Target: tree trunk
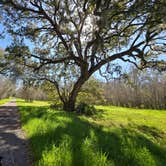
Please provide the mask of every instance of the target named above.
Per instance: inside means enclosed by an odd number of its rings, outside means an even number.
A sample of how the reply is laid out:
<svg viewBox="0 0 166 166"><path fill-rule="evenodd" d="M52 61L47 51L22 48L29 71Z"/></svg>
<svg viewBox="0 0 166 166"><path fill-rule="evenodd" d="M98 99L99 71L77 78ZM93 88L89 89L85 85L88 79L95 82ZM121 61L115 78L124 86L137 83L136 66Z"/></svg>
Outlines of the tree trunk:
<svg viewBox="0 0 166 166"><path fill-rule="evenodd" d="M68 101L64 101L63 104L63 109L68 112L72 112L75 111L76 97L77 99L78 93L80 90L82 86L86 81L86 79L87 81L89 77L80 77L75 84L72 91L71 91Z"/></svg>
<svg viewBox="0 0 166 166"><path fill-rule="evenodd" d="M75 102L77 101L70 101L70 100L66 102L63 104L63 110L67 111L68 112L73 112L75 109Z"/></svg>

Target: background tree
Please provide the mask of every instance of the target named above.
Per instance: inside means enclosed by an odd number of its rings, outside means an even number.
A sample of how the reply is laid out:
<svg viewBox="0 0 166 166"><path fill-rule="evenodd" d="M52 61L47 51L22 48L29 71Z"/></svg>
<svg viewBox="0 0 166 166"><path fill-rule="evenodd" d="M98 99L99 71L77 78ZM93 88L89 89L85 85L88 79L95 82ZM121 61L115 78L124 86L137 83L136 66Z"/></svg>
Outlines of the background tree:
<svg viewBox="0 0 166 166"><path fill-rule="evenodd" d="M154 109L166 109L166 77L165 72L161 73L157 71L151 70L145 70L144 72L137 70L139 69L132 68L128 74L127 73L127 77L122 78L118 80L113 80L104 85L104 95L108 104L113 105L129 107L149 108Z"/></svg>
<svg viewBox="0 0 166 166"><path fill-rule="evenodd" d="M5 58L5 54L4 50L0 48L0 74L4 74L5 70L6 72L6 67L7 63Z"/></svg>
<svg viewBox="0 0 166 166"><path fill-rule="evenodd" d="M16 96L25 100L25 101L32 102L34 101L32 100L46 100L47 98L46 94L42 89L38 87L37 89L37 87L29 86L30 87L26 86L24 86L20 88L16 91Z"/></svg>
<svg viewBox="0 0 166 166"><path fill-rule="evenodd" d="M55 102L54 103L54 104L58 103L62 105L61 101L60 100L56 89L55 88L54 84L53 84L48 81L43 81L40 86L40 89L44 92L47 97L47 100Z"/></svg>
<svg viewBox="0 0 166 166"><path fill-rule="evenodd" d="M162 66L165 62L161 61L157 61L156 57L165 51L164 42L166 38L165 33L165 23L166 19L165 12L166 0L137 0L120 0L114 1L104 0L100 1L96 0L86 0L82 1L76 0L30 0L26 1L14 0L0 0L0 12L2 16L4 26L6 27L7 32L11 34L17 43L12 47L29 46L28 51L13 52L14 48L9 50L10 55L14 55L21 58L26 66L35 68L37 78L47 80L54 84L66 111L73 111L75 107L76 98L83 84L89 79L92 74L98 70L103 76L105 71L112 74L112 62L118 59L123 61L132 63L139 69L158 65ZM119 68L113 68L117 71Z"/></svg>
<svg viewBox="0 0 166 166"><path fill-rule="evenodd" d="M20 76L21 77L20 82L20 84L18 88L17 87L17 91L16 96L20 98L22 98L27 101L32 102L34 100L45 100L47 99L48 101L47 94L42 87L40 82L35 79L29 78L24 77Z"/></svg>
<svg viewBox="0 0 166 166"><path fill-rule="evenodd" d="M8 98L8 97L16 95L15 94L15 86L12 82L12 81L8 79L3 77L3 76L0 75L0 99Z"/></svg>
<svg viewBox="0 0 166 166"><path fill-rule="evenodd" d="M93 77L89 79L82 87L79 93L78 92L77 103L85 102L83 103L92 104L97 104L95 105L104 104L106 102L104 94L104 87L103 83Z"/></svg>

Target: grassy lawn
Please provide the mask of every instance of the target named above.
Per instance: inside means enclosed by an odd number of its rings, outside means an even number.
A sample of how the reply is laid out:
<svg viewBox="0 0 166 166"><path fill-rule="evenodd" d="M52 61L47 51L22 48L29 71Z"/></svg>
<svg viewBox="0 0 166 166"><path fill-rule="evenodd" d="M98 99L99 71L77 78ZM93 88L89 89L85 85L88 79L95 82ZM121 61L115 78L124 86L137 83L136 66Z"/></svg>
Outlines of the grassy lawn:
<svg viewBox="0 0 166 166"><path fill-rule="evenodd" d="M1 99L0 101L0 105L4 104L10 101L11 99L12 98L9 98L5 99Z"/></svg>
<svg viewBox="0 0 166 166"><path fill-rule="evenodd" d="M26 103L18 99L17 103L19 107L23 129L25 130L30 141L31 148L34 158L35 166L165 166L166 162L166 111L131 109L118 107L100 106L95 106L99 109L98 114L92 117L79 116L72 113L68 113L61 111L49 109L49 104L46 102L40 102Z"/></svg>

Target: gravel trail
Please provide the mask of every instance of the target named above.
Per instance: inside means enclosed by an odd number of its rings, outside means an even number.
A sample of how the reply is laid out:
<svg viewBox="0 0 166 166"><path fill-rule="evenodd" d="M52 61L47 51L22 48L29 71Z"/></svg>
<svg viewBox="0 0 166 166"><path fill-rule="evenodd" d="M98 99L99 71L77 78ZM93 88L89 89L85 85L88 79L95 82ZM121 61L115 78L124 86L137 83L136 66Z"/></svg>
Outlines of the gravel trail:
<svg viewBox="0 0 166 166"><path fill-rule="evenodd" d="M16 103L14 100L6 104L0 106L0 166L30 166L28 157L27 142L24 134L20 127L20 123L18 111L16 104Z"/></svg>

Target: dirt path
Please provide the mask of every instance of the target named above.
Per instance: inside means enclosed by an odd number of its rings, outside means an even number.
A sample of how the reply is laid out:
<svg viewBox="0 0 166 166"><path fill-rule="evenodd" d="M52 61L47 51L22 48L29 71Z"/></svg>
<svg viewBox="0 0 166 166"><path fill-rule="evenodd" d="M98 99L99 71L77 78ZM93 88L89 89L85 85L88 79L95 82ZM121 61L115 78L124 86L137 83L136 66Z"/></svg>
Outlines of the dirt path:
<svg viewBox="0 0 166 166"><path fill-rule="evenodd" d="M12 101L4 105L0 106L0 161L0 166L29 166L27 149L27 144L24 138L25 138L23 133L20 128L19 116L18 114L17 107L15 101Z"/></svg>

